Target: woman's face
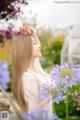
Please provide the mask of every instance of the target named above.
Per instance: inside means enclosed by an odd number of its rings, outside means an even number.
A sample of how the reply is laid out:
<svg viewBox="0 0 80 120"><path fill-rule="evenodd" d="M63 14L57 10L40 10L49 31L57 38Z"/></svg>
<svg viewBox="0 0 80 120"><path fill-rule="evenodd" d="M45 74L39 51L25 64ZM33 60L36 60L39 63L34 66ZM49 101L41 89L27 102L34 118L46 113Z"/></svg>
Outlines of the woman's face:
<svg viewBox="0 0 80 120"><path fill-rule="evenodd" d="M32 41L33 51L32 56L33 58L37 57L41 57L41 47L39 39L37 37L36 35L36 37L32 37Z"/></svg>

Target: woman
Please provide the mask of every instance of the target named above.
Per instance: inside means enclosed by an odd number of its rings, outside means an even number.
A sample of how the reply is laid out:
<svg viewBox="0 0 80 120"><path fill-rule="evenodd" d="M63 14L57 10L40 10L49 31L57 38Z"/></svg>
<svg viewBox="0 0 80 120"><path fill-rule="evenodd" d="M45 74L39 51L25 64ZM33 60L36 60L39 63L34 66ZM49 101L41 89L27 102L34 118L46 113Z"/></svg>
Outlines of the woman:
<svg viewBox="0 0 80 120"><path fill-rule="evenodd" d="M50 111L52 114L52 103L51 96L49 96L44 99L42 99L40 93L41 91L44 92L43 90L45 86L47 86L49 87L51 83L50 82L50 78L49 74L45 73L40 64L39 59L42 56L41 51L41 47L40 42L36 34L35 30L25 25L24 25L22 29L23 35L15 38L13 41L12 48L11 56L12 60L11 63L12 67L12 91L15 98L18 104L21 111L22 112L24 113L25 112L29 113L36 112L42 109L48 111Z"/></svg>

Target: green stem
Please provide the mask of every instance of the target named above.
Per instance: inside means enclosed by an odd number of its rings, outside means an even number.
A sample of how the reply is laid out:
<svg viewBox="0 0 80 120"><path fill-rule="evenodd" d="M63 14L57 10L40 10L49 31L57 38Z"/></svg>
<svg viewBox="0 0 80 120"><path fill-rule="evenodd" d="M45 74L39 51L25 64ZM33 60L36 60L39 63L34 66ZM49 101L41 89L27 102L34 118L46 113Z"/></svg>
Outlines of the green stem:
<svg viewBox="0 0 80 120"><path fill-rule="evenodd" d="M66 120L69 120L69 114L68 111L69 113L68 108L68 93L66 96Z"/></svg>
<svg viewBox="0 0 80 120"><path fill-rule="evenodd" d="M55 106L53 102L53 111L54 115L56 115Z"/></svg>

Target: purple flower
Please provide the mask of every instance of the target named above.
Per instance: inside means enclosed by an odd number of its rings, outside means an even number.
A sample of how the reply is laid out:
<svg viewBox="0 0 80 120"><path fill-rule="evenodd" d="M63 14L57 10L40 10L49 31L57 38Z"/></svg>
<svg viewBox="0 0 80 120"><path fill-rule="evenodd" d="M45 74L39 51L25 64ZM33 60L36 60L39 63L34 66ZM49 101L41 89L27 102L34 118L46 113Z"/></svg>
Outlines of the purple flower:
<svg viewBox="0 0 80 120"><path fill-rule="evenodd" d="M16 14L14 13L14 8L15 6L18 6L16 7L17 9L18 10L20 8L20 11L22 11L22 9L21 9L21 5L27 5L28 3L27 0L15 0L13 1L14 0L10 1L10 0L1 0L1 2L0 2L0 7L1 9L0 9L0 17L1 19L5 19L7 20L11 18L15 18L16 17ZM16 11L16 12L18 15L19 11ZM20 7L19 7L20 6Z"/></svg>
<svg viewBox="0 0 80 120"><path fill-rule="evenodd" d="M50 95L48 89L49 86L45 84L44 83L40 90L39 95L41 100L45 100L45 99L49 101L50 99Z"/></svg>
<svg viewBox="0 0 80 120"><path fill-rule="evenodd" d="M71 87L78 85L76 84L80 84L80 65L65 64L63 65L53 67L53 70L51 72L51 81L55 81L56 85L57 85L56 94L54 96L54 101L57 103L59 103L59 101L62 101L66 99L66 95L68 92L69 88L73 88ZM54 89L53 90L54 92Z"/></svg>
<svg viewBox="0 0 80 120"><path fill-rule="evenodd" d="M26 113L22 114L23 119L26 120L60 120L60 118L59 117L54 115L54 114L49 111L46 111L42 109L40 110L35 112L29 113L31 114Z"/></svg>
<svg viewBox="0 0 80 120"><path fill-rule="evenodd" d="M57 116L53 116L53 119L51 120L62 120Z"/></svg>
<svg viewBox="0 0 80 120"><path fill-rule="evenodd" d="M26 120L36 120L34 116L32 114L24 113L22 116L23 119Z"/></svg>
<svg viewBox="0 0 80 120"><path fill-rule="evenodd" d="M54 81L55 80L57 84L64 85L66 84L67 87L71 85L75 85L76 82L76 85L80 77L79 71L80 73L80 69L77 70L77 68L75 66L66 64L65 65L59 66L54 67L51 73L51 80ZM70 85L70 83L71 83L71 84Z"/></svg>
<svg viewBox="0 0 80 120"><path fill-rule="evenodd" d="M56 101L57 105L60 101L62 101L66 99L66 95L65 97L63 94L59 92L55 97L55 101L54 102Z"/></svg>
<svg viewBox="0 0 80 120"><path fill-rule="evenodd" d="M17 18L19 15L20 14L23 12L21 11L20 7L14 7L14 9L11 15L13 15L11 16Z"/></svg>
<svg viewBox="0 0 80 120"><path fill-rule="evenodd" d="M9 39L13 37L14 30L14 26L11 24L9 24L5 31L5 36L8 40Z"/></svg>
<svg viewBox="0 0 80 120"><path fill-rule="evenodd" d="M13 34L13 32L8 30L6 30L5 33L7 39L8 39L12 38Z"/></svg>
<svg viewBox="0 0 80 120"><path fill-rule="evenodd" d="M10 81L10 73L8 69L8 65L9 66L7 62L5 62L1 61L0 64L0 83L5 90L7 90L8 86L8 84Z"/></svg>

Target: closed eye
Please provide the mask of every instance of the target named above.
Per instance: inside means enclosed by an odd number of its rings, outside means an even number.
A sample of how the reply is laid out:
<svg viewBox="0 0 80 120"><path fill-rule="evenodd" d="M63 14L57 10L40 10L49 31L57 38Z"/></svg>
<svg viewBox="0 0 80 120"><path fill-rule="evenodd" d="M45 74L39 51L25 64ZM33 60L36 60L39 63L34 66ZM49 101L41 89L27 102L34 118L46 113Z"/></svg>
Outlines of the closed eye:
<svg viewBox="0 0 80 120"><path fill-rule="evenodd" d="M35 45L36 45L36 43L32 43Z"/></svg>
<svg viewBox="0 0 80 120"><path fill-rule="evenodd" d="M33 43L35 46L37 44L34 40Z"/></svg>

